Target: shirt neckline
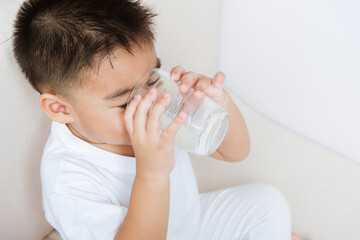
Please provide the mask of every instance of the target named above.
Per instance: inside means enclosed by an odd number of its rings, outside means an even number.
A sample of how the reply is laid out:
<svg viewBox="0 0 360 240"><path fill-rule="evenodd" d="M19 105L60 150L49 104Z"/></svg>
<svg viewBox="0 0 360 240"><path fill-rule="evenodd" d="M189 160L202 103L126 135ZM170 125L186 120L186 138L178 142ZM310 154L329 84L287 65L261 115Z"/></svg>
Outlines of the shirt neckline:
<svg viewBox="0 0 360 240"><path fill-rule="evenodd" d="M134 157L117 154L100 148L93 145L81 139L73 134L65 124L58 123L52 120L51 131L61 138L64 142L64 144L72 150L80 153L83 155L90 157L98 161L110 164L116 167L124 168L134 170L136 169L136 158Z"/></svg>

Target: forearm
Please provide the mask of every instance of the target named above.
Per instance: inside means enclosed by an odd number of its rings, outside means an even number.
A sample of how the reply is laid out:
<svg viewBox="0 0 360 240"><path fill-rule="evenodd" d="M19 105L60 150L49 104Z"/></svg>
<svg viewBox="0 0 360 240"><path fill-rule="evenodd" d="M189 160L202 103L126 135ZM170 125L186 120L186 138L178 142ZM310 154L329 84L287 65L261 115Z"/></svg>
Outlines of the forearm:
<svg viewBox="0 0 360 240"><path fill-rule="evenodd" d="M222 107L228 112L230 120L228 129L223 141L218 149L219 153L228 161L239 161L245 159L248 155L250 151L250 139L247 127L244 119L240 111L236 105L233 101L229 93L223 88L225 95L225 102Z"/></svg>
<svg viewBox="0 0 360 240"><path fill-rule="evenodd" d="M169 176L165 177L150 177L136 176L133 184L128 211L123 223L116 236L115 240L127 239L125 240L140 239L157 240L166 239L167 234L170 200L170 183Z"/></svg>

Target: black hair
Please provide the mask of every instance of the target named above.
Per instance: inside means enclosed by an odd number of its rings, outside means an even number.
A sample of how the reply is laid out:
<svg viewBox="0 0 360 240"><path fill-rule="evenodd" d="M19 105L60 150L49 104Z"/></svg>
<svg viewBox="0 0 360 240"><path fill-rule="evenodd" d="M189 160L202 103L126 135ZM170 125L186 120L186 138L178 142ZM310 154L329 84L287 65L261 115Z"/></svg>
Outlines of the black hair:
<svg viewBox="0 0 360 240"><path fill-rule="evenodd" d="M115 48L122 47L132 54L132 47L134 43L140 47L144 44L155 41L153 25L153 17L158 16L149 7L142 5L140 1L124 0L26 0L18 11L14 26L13 41L13 52L20 67L34 89L41 93L45 90L67 97L72 89L82 86L84 82L80 77L83 70L89 68L111 54Z"/></svg>

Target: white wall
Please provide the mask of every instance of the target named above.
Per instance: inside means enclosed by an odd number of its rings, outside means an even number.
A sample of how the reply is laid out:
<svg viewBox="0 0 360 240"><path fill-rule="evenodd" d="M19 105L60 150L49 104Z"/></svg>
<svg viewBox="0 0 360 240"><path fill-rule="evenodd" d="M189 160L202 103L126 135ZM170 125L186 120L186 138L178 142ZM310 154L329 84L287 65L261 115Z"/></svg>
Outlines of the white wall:
<svg viewBox="0 0 360 240"><path fill-rule="evenodd" d="M359 109L360 93L360 2L353 0L308 0L300 1L278 0L237 1L229 0L224 0L223 21L221 27L220 67L228 74L228 80L224 86L232 88L241 99L261 113L285 127L326 147L348 158L360 163L360 113Z"/></svg>
<svg viewBox="0 0 360 240"><path fill-rule="evenodd" d="M183 66L186 70L194 71L211 77L217 72L218 59L218 51L220 15L221 0L184 0L180 1L158 0L145 0L149 5L154 6L154 9L160 14L157 18L157 40L156 44L158 55L163 61L163 68L170 71L172 67L179 65Z"/></svg>

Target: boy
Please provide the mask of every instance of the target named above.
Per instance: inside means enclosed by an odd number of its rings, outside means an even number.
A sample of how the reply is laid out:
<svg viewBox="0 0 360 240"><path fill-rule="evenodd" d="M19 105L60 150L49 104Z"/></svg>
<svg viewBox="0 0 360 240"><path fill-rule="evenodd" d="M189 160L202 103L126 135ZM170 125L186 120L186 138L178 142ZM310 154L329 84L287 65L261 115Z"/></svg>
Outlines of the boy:
<svg viewBox="0 0 360 240"><path fill-rule="evenodd" d="M154 13L138 1L120 0L29 0L22 5L17 16L14 34L14 51L17 61L34 89L40 93L39 105L52 122L50 135L44 149L41 165L42 197L46 219L60 234L63 239L89 240L94 239L247 239L290 240L290 215L286 201L276 188L263 184L252 184L199 195L195 177L187 152L174 146L174 136L187 117L179 114L166 130L160 130L159 120L172 96L160 100L147 116L149 109L157 94L156 89L142 98L134 98L127 107L126 102L138 78L150 69L162 66L154 48L153 20ZM228 111L230 118L229 130L219 149L211 156L220 160L232 162L243 160L248 156L250 145L249 135L243 118L230 96L222 87L226 77L220 72L212 79L193 72L186 72L182 67L174 67L170 73L174 81L181 81L180 91L185 92L192 87L196 89L195 96L200 97L207 95Z"/></svg>

